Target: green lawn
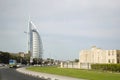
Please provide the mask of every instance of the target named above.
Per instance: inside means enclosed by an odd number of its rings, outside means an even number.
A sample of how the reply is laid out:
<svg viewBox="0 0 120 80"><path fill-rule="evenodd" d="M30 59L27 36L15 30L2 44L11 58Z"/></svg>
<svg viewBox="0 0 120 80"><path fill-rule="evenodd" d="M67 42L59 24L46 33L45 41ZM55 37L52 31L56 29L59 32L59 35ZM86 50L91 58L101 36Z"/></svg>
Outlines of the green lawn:
<svg viewBox="0 0 120 80"><path fill-rule="evenodd" d="M52 67L30 67L26 69L39 72L42 72L47 73L60 75L73 77L77 78L81 78L91 80L120 80L120 73L116 73L104 72L99 71L87 70L73 69L62 68Z"/></svg>

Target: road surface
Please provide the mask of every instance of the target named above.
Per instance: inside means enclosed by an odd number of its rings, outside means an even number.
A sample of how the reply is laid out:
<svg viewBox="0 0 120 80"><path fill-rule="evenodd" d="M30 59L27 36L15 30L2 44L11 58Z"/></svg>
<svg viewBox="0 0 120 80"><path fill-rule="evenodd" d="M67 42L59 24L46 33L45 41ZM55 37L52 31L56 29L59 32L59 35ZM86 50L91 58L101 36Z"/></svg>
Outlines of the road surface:
<svg viewBox="0 0 120 80"><path fill-rule="evenodd" d="M0 68L0 80L45 80L43 79L42 79L30 76L17 72L15 69L11 68Z"/></svg>

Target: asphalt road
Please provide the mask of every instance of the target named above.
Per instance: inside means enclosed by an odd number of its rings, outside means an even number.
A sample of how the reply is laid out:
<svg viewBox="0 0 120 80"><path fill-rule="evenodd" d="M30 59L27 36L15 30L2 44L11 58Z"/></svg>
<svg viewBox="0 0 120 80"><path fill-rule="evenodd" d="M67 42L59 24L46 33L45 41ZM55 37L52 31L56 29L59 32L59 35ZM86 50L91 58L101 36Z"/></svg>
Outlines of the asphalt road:
<svg viewBox="0 0 120 80"><path fill-rule="evenodd" d="M42 79L30 76L17 72L15 69L11 68L0 68L0 80L45 80L43 79Z"/></svg>

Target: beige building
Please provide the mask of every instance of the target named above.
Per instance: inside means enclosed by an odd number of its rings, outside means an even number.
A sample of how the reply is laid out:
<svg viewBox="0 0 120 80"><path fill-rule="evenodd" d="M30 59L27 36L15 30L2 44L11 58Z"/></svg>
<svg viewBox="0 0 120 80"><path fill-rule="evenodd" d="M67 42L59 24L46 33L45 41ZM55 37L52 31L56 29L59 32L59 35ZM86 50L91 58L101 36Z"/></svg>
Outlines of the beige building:
<svg viewBox="0 0 120 80"><path fill-rule="evenodd" d="M19 52L19 56L21 57L25 57L25 53L23 52Z"/></svg>
<svg viewBox="0 0 120 80"><path fill-rule="evenodd" d="M87 69L91 69L91 64L115 64L119 63L120 65L120 50L106 50L98 48L95 46L94 45L91 49L83 50L80 52L79 61L79 62L75 64L71 63L73 64L69 63L63 63L62 61L61 65L61 68L74 68Z"/></svg>
<svg viewBox="0 0 120 80"><path fill-rule="evenodd" d="M120 63L120 50L105 50L98 48L95 46L94 46L90 49L86 50L82 50L80 53L79 60L80 64L85 63L94 64L99 63L97 64L101 64L105 63L106 64L110 63L117 64L115 63Z"/></svg>

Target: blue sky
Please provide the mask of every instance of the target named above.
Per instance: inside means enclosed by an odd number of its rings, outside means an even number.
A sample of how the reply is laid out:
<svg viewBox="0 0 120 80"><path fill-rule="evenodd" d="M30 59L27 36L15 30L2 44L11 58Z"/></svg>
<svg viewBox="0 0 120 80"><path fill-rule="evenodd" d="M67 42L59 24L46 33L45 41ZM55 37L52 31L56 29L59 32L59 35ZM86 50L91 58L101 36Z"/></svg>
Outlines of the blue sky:
<svg viewBox="0 0 120 80"><path fill-rule="evenodd" d="M120 49L120 35L119 37L120 31L120 0L0 0L0 50L2 51L15 52L13 53L22 52L26 52L27 50L27 37L25 33L24 35L24 31L27 31L28 25L28 20L30 15L31 17L32 22L36 25L39 30L43 43L44 49L44 58L50 57L51 58L63 60L72 60L79 57L79 54L80 50L85 49L89 49L90 47L95 45L103 49Z"/></svg>

